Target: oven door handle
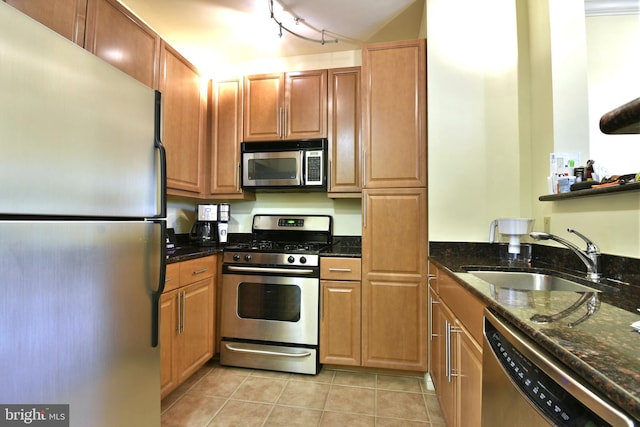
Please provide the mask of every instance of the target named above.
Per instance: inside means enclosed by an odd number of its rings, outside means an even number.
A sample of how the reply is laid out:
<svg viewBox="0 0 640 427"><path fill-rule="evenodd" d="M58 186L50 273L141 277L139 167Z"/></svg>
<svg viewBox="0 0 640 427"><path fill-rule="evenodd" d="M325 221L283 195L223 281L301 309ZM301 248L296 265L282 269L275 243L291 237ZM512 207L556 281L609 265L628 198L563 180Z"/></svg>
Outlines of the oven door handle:
<svg viewBox="0 0 640 427"><path fill-rule="evenodd" d="M235 347L229 344L225 344L225 346L228 350L236 352L246 353L275 356L280 356L297 358L301 358L311 356L312 354L311 352L295 353L279 352L264 350L258 350L254 349L242 348Z"/></svg>
<svg viewBox="0 0 640 427"><path fill-rule="evenodd" d="M290 269L282 268L260 267L253 267L233 266L229 266L226 268L230 271L239 272L265 273L291 274L313 274L315 270L309 269Z"/></svg>

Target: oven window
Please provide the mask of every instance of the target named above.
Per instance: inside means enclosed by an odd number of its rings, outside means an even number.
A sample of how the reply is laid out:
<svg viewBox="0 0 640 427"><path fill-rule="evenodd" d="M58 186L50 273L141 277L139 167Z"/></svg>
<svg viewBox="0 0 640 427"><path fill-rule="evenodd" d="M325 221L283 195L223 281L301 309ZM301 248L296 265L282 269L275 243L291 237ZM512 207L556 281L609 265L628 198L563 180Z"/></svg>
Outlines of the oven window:
<svg viewBox="0 0 640 427"><path fill-rule="evenodd" d="M300 320L301 300L301 296L300 287L293 285L285 285L243 282L238 285L238 305L237 309L238 315L242 318L296 322Z"/></svg>
<svg viewBox="0 0 640 427"><path fill-rule="evenodd" d="M293 157L287 158L270 158L248 159L248 175L250 180L265 180L296 179L297 175L297 158Z"/></svg>

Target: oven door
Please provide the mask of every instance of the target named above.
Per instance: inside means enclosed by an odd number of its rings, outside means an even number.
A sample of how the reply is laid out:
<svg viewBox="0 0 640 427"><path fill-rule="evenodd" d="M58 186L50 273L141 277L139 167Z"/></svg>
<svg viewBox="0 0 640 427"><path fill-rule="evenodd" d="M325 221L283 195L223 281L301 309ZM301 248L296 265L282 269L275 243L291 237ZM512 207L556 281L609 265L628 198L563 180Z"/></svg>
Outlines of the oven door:
<svg viewBox="0 0 640 427"><path fill-rule="evenodd" d="M223 338L240 339L309 345L318 345L319 282L319 278L289 277L273 275L233 274L223 274L221 330Z"/></svg>
<svg viewBox="0 0 640 427"><path fill-rule="evenodd" d="M292 151L254 152L246 152L242 153L242 186L251 188L254 187L284 187L301 186L303 183L303 151L299 150Z"/></svg>

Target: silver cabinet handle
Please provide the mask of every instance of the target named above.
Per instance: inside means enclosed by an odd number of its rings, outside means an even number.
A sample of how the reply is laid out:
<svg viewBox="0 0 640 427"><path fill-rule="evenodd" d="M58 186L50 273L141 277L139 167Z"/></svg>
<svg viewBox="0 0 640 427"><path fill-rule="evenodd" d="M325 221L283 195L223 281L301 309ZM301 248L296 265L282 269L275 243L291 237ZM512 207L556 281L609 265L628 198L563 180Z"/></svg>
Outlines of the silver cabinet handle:
<svg viewBox="0 0 640 427"><path fill-rule="evenodd" d="M177 315L176 330L176 334L180 334L181 332L182 311L182 301L181 303L182 298L181 293L177 293Z"/></svg>
<svg viewBox="0 0 640 427"><path fill-rule="evenodd" d="M440 335L438 334L434 334L433 331L433 305L438 304L439 304L439 301L433 299L433 298L429 297L430 301L431 309L429 312L429 319L428 328L429 340L432 340L433 337L437 337Z"/></svg>
<svg viewBox="0 0 640 427"><path fill-rule="evenodd" d="M451 340L451 325L448 320L445 319L445 376L447 377L447 381L451 383L451 346L450 348Z"/></svg>
<svg viewBox="0 0 640 427"><path fill-rule="evenodd" d="M295 353L278 352L265 350L258 350L254 349L242 348L235 347L229 344L225 344L225 346L228 350L236 352L245 353L265 355L299 358L311 356L311 352Z"/></svg>
<svg viewBox="0 0 640 427"><path fill-rule="evenodd" d="M352 272L352 269L348 268L335 268L331 267L330 269L329 267L329 271L334 272Z"/></svg>
<svg viewBox="0 0 640 427"><path fill-rule="evenodd" d="M202 269L193 271L192 274L193 275L198 275L206 272L210 269L208 268L204 268Z"/></svg>

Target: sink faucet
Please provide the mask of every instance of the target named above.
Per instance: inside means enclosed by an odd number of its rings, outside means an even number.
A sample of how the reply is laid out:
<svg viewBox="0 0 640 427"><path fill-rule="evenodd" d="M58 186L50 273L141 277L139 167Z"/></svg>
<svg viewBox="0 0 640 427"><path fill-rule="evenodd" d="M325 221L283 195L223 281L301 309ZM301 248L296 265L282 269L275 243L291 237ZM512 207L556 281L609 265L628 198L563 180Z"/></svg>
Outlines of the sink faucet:
<svg viewBox="0 0 640 427"><path fill-rule="evenodd" d="M575 253L585 265L587 269L587 273L586 278L594 282L598 282L601 276L599 271L600 265L600 253L598 248L592 241L582 234L574 229L568 228L567 232L575 234L585 241L587 246L584 251L574 244L558 236L542 232L532 232L528 235L536 240L554 240L564 245Z"/></svg>

